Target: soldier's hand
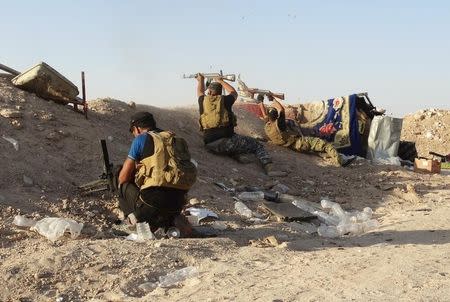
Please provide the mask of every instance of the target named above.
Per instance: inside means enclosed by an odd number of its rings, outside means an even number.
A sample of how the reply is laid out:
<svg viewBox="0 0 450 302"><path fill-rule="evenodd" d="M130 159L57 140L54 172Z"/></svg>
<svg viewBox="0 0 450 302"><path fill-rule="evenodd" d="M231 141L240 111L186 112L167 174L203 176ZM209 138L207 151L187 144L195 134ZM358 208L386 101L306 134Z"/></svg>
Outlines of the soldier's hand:
<svg viewBox="0 0 450 302"><path fill-rule="evenodd" d="M204 81L204 75L201 73L197 73L197 77L196 78L199 82Z"/></svg>
<svg viewBox="0 0 450 302"><path fill-rule="evenodd" d="M214 80L217 82L223 82L223 77L221 76L217 76L219 77L214 77Z"/></svg>

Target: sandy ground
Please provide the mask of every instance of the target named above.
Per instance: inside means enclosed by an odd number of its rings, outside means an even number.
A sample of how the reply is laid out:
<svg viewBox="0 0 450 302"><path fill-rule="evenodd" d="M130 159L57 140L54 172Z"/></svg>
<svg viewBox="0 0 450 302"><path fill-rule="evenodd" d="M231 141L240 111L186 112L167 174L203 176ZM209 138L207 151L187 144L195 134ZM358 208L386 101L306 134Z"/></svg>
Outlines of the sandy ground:
<svg viewBox="0 0 450 302"><path fill-rule="evenodd" d="M280 167L290 172L289 177L276 179L266 177L257 163L242 165L231 159L211 155L204 150L197 125L195 108L160 109L143 105L137 108L152 111L161 127L171 129L188 139L193 157L199 162L199 180L189 194L202 202L196 206L212 209L227 226L216 238L198 239L155 240L142 243L128 241L111 233L111 226L116 217L116 198L107 193L84 197L77 194L76 185L95 179L101 172L100 138L109 138L108 145L112 161L118 163L125 158L131 138L127 130L127 118L136 110L121 102L109 99L92 101L89 119L64 107L12 88L5 77L0 77L0 109L20 112L19 117L0 116L1 134L19 140L19 152L3 139L0 145L2 168L0 172L0 286L0 301L280 301L449 301L450 273L450 176L421 174L396 166L375 166L363 159L346 168L334 167L317 156L300 154L272 146L266 145ZM287 185L292 193L319 203L321 196L327 196L349 210L361 210L368 205L374 210L374 215L381 225L379 229L359 236L329 239L297 231L272 217L262 224L255 224L235 214L233 196L214 186L213 181L221 181L230 186L249 185L263 186L275 181ZM80 237L74 240L66 237L54 243L34 232L12 226L13 217L19 213L36 218L51 216L72 218L85 225ZM145 290L138 286L146 282L154 282L161 276L187 266L195 266L200 274L174 287ZM260 136L260 122L243 112L239 112L239 133ZM271 235L275 235L280 245L265 247L252 246L248 241L261 239ZM268 215L257 202L249 202L248 207L263 215ZM437 152L444 152L450 141L441 136L444 146ZM34 184L24 183L24 176L31 178ZM440 121L448 129L448 120ZM446 117L449 111L441 111Z"/></svg>

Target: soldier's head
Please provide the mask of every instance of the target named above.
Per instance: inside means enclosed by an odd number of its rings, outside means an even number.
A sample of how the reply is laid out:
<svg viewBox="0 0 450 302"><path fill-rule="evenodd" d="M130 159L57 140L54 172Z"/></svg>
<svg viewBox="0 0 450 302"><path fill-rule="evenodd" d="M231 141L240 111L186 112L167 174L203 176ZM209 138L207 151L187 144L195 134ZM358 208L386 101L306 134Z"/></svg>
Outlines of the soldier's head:
<svg viewBox="0 0 450 302"><path fill-rule="evenodd" d="M270 109L269 107L268 113L268 117L270 121L273 121L277 120L278 116L279 116L278 112L276 108L271 107Z"/></svg>
<svg viewBox="0 0 450 302"><path fill-rule="evenodd" d="M264 101L264 94L259 94L258 93L257 98L258 103L260 103Z"/></svg>
<svg viewBox="0 0 450 302"><path fill-rule="evenodd" d="M131 133L135 136L136 136L143 132L156 129L156 124L155 120L153 116L150 112L143 111L139 111L132 115L130 119L130 125L129 129Z"/></svg>
<svg viewBox="0 0 450 302"><path fill-rule="evenodd" d="M209 91L209 94L214 96L217 95L221 95L222 93L222 85L220 83L216 82L211 82L207 87Z"/></svg>

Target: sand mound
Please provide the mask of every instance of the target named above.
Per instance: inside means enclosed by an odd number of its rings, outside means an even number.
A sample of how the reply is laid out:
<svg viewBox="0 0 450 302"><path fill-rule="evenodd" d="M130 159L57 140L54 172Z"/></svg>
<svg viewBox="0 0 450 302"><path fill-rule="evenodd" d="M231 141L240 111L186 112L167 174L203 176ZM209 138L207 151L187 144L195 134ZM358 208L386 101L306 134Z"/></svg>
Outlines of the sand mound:
<svg viewBox="0 0 450 302"><path fill-rule="evenodd" d="M440 154L445 155L450 153L450 110L426 109L425 110L421 110L413 114L405 116L403 123L402 140L412 141L416 142L416 146L419 156L430 157L428 153L430 150Z"/></svg>

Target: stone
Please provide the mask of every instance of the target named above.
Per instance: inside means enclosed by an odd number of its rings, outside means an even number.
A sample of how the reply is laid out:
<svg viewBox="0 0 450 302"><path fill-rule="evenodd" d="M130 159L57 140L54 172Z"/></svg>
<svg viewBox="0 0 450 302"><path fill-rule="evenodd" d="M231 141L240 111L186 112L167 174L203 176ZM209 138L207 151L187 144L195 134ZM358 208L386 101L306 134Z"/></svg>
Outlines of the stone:
<svg viewBox="0 0 450 302"><path fill-rule="evenodd" d="M0 116L7 118L22 118L22 113L20 111L13 109L7 108L3 108L5 109L0 109Z"/></svg>
<svg viewBox="0 0 450 302"><path fill-rule="evenodd" d="M29 177L25 175L23 175L23 181L25 186L33 186L34 184L33 180Z"/></svg>
<svg viewBox="0 0 450 302"><path fill-rule="evenodd" d="M23 127L22 123L18 120L17 119L13 119L11 122L11 125L16 129L22 129Z"/></svg>
<svg viewBox="0 0 450 302"><path fill-rule="evenodd" d="M196 205L202 203L196 198L192 198L189 200L189 204L192 205Z"/></svg>
<svg viewBox="0 0 450 302"><path fill-rule="evenodd" d="M134 101L130 101L130 103L129 101L127 105L131 108L135 109L136 107L136 103Z"/></svg>

